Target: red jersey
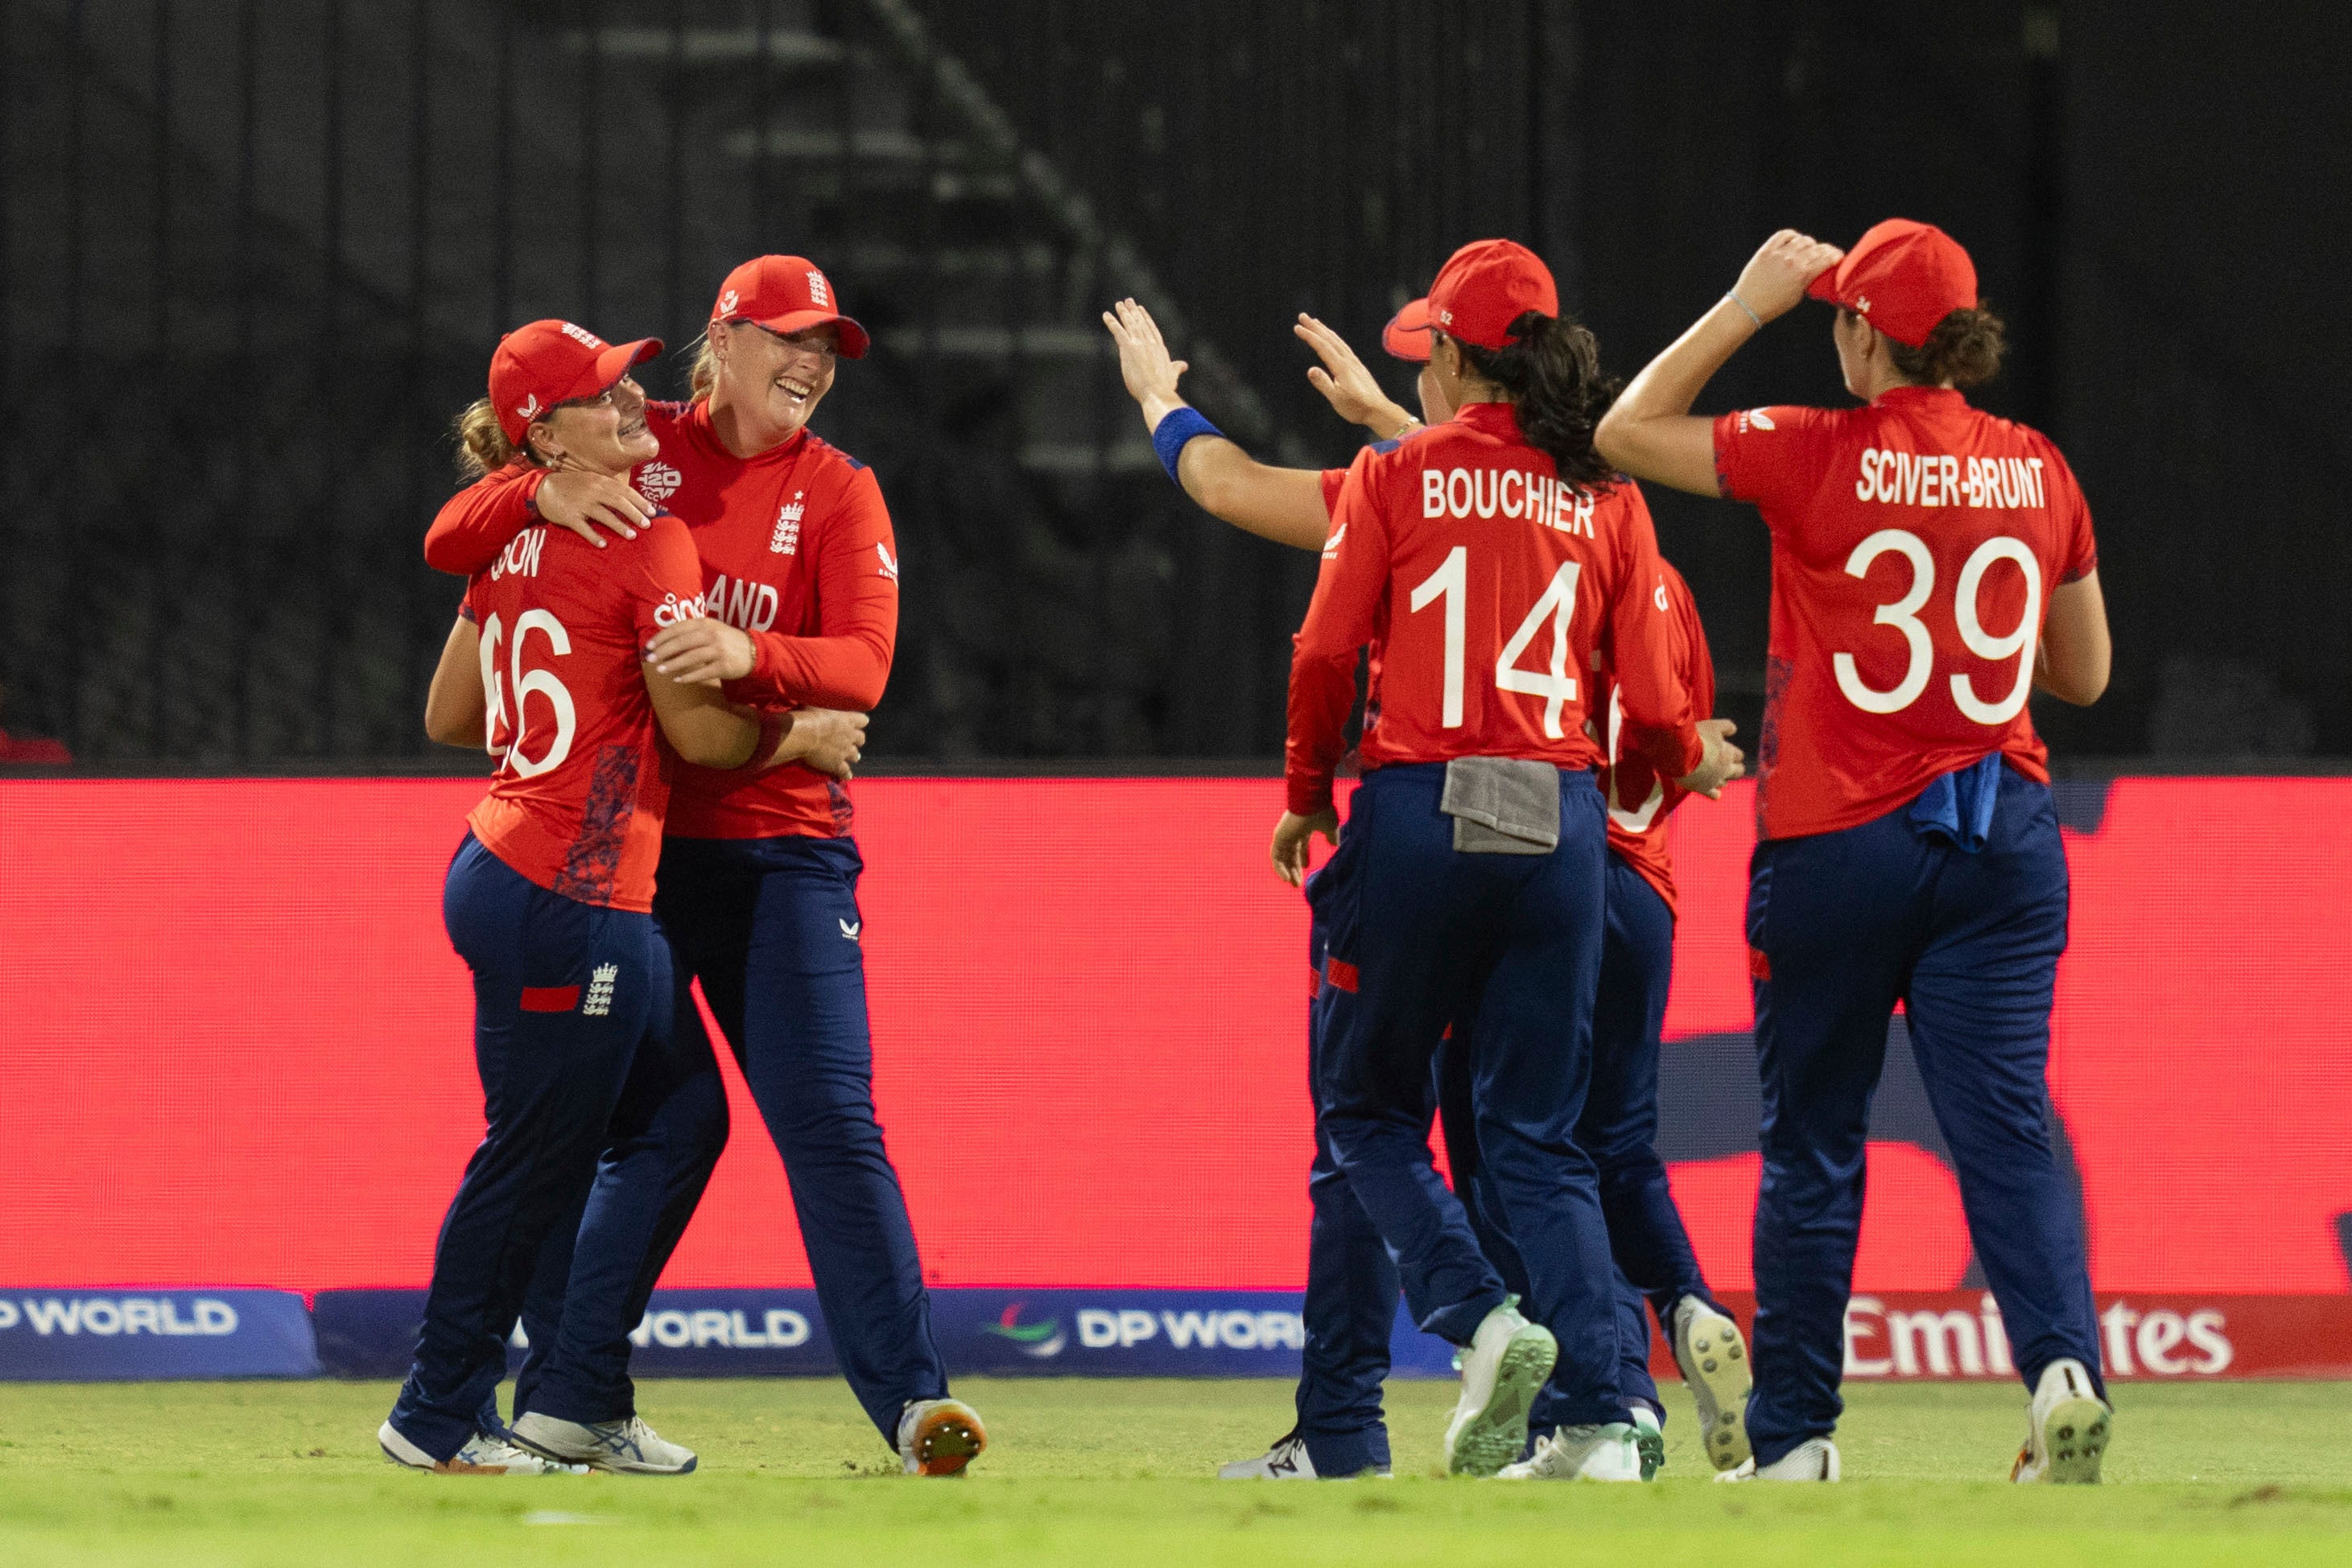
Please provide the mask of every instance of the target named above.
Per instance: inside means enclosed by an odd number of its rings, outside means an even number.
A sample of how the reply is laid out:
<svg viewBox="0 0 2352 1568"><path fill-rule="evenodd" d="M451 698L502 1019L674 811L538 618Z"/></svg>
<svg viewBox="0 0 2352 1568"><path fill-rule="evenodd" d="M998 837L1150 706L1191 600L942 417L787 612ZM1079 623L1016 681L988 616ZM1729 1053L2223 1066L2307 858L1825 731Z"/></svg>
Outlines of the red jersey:
<svg viewBox="0 0 2352 1568"><path fill-rule="evenodd" d="M1593 674L1608 664L1623 688L1629 744L1676 778L1691 771L1703 752L1686 697L1672 676L1671 620L1652 522L1638 489L1627 480L1590 494L1560 483L1550 457L1527 444L1509 405L1471 404L1446 423L1358 456L1341 492L1316 590L1295 645L1286 754L1289 809L1306 815L1327 809L1353 697L1355 658L1369 642L1375 664L1360 750L1364 768L1481 754L1545 761L1564 768L1595 768L1604 758L1586 729Z"/></svg>
<svg viewBox="0 0 2352 1568"><path fill-rule="evenodd" d="M751 634L758 659L750 676L725 688L730 700L761 707L818 706L866 712L880 701L896 645L898 564L891 522L872 471L803 428L778 447L747 460L729 453L711 428L708 403L647 403L646 420L662 451L631 475L638 491L684 520L701 563L709 614ZM757 773L717 771L679 763L669 831L689 837L839 837L852 830L850 794L840 782L795 763ZM425 559L439 571L477 573L535 517L530 503L545 470L531 468L489 476L446 503L426 538Z"/></svg>
<svg viewBox="0 0 2352 1568"><path fill-rule="evenodd" d="M641 911L650 910L675 755L662 741L645 679L642 648L660 628L703 615L703 592L690 536L677 519L655 518L631 550L599 551L563 530L541 525L520 531L469 585L462 613L478 626L489 751L500 759L488 795L467 816L476 837L501 861L535 884L583 903Z"/></svg>
<svg viewBox="0 0 2352 1568"><path fill-rule="evenodd" d="M1724 415L1713 426L1721 493L1759 506L1774 541L1766 706L1758 750L1759 836L1769 838L1825 833L1869 821L1915 798L1937 777L1999 750L2026 777L2047 782L2046 754L2027 710L2038 638L2053 588L2095 571L2097 558L2089 511L2065 460L2043 435L1971 408L1956 390L1901 386L1864 407L1839 411L1779 406Z"/></svg>
<svg viewBox="0 0 2352 1568"><path fill-rule="evenodd" d="M1658 892L1672 911L1676 904L1666 819L1689 793L1659 771L1647 756L1624 746L1624 707L1618 691L1612 684L1608 709L1607 747L1611 766L1607 779L1609 847ZM1690 712L1698 718L1712 714L1716 692L1711 656L1698 612L1686 583L1671 564L1661 561L1661 572L1669 605L1674 677L1686 695Z"/></svg>

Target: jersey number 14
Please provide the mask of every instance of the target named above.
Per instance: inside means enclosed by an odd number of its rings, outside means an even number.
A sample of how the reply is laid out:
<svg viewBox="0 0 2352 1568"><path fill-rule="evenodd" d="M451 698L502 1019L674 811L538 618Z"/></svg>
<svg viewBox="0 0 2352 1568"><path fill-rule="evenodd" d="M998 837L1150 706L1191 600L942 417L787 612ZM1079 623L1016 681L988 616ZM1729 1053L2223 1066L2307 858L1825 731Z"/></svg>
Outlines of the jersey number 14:
<svg viewBox="0 0 2352 1568"><path fill-rule="evenodd" d="M1568 673L1569 633L1581 564L1571 560L1561 563L1496 658L1494 680L1497 689L1545 697L1544 731L1549 739L1563 739L1562 713L1565 704L1578 700L1578 679ZM1441 727L1454 729L1463 725L1466 627L1467 546L1455 545L1436 572L1412 590L1409 606L1416 614L1442 596L1444 601L1444 685ZM1548 672L1521 669L1517 664L1549 616L1551 638Z"/></svg>

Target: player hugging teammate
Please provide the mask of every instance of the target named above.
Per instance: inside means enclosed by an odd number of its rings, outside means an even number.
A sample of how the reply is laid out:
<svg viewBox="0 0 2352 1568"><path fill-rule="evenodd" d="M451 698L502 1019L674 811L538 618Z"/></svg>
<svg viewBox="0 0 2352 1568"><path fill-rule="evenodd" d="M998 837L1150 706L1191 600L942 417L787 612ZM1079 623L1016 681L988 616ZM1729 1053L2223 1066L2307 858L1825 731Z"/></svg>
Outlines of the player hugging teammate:
<svg viewBox="0 0 2352 1568"><path fill-rule="evenodd" d="M481 818L509 794L568 801L569 811L517 834L542 861L596 864L626 898L640 951L611 972L572 952L541 954L500 905L478 941L460 931L453 892L452 937L475 968L491 1133L476 1167L500 1141L516 1008L526 1030L612 1032L625 994L659 1045L614 1048L607 1072L656 1078L663 1104L695 1108L625 1123L596 1110L552 1043L527 1064L551 1089L531 1135L561 1142L561 1163L521 1146L505 1163L526 1166L528 1211L475 1197L474 1167L446 1229L419 1366L383 1434L387 1453L425 1468L530 1468L545 1462L667 1474L692 1468L693 1455L653 1436L626 1405L627 1339L727 1138L725 1096L689 985L698 979L783 1159L822 1311L848 1383L908 1473L959 1474L987 1441L978 1413L950 1395L906 1204L874 1112L849 773L894 653L899 570L888 515L872 472L806 428L844 359L862 357L869 341L811 261L767 255L739 266L720 285L685 404L647 403L608 354L541 381L493 378L488 404L509 445L481 456L477 482L445 506L425 542L430 564L472 577L468 605L525 592L552 567L607 595L661 562L665 599L595 644L536 602L482 626L478 678L462 622L435 687L508 715L490 745L503 759ZM603 713L585 690L664 712L679 706L731 727L726 746L688 746L665 721L675 760L638 714L635 754L574 742ZM554 1371L519 1378L511 1435L498 1426L494 1393L517 1312L534 1346L556 1345ZM570 323L539 322L507 340L551 356L599 341ZM584 408L620 430L591 454L560 437ZM577 900L581 879L550 872L538 886ZM628 1246L608 1243L597 1226L625 1209ZM430 726L445 741L481 732L472 720ZM586 1373L574 1373L565 1348L593 1338ZM456 1247L478 1229L499 1241ZM572 1326L593 1307L593 1336Z"/></svg>
<svg viewBox="0 0 2352 1568"><path fill-rule="evenodd" d="M1843 1320L1859 1224L1867 1110L1897 1001L1958 1164L1968 1222L2032 1392L2017 1481L2095 1482L2110 1431L2080 1232L2050 1150L2046 1061L2052 987L2065 933L2065 861L2026 700L2032 686L2086 704L2105 688L2109 651L2087 510L2063 458L2043 436L1970 409L1958 391L1994 374L2001 341L1964 250L1932 226L1891 220L1844 254L1787 232L1769 240L1721 301L1611 405L1580 329L1563 328L1539 261L1500 241L1465 247L1383 341L1423 371L1423 434L1319 322L1297 329L1326 362L1314 382L1342 413L1384 436L1343 480L1255 465L1175 395L1181 369L1131 301L1106 319L1170 475L1211 511L1255 532L1324 553L1293 677L1287 812L1273 846L1277 870L1298 881L1309 832L1336 829L1328 792L1359 649L1371 654L1360 785L1338 854L1310 879L1310 1076L1318 1109L1304 1372L1294 1433L1224 1475L1307 1479L1388 1469L1379 1393L1399 1278L1417 1321L1462 1347L1463 1392L1444 1442L1453 1470L1529 1478L1648 1479L1661 1453L1636 1286L1659 1311L1724 1479L1835 1480ZM1672 883L1661 828L1675 802L1738 773L1727 725L1690 726L1709 703L1713 675L1688 590L1660 561L1632 477L1757 503L1775 538L1771 636L1748 927L1764 1108L1753 1395L1737 1330L1706 1295L1654 1153L1656 1054L1671 959ZM1685 412L1725 358L1810 290L1839 306L1835 344L1858 410L1760 409L1706 421ZM1591 872L1593 770L1603 769L1609 858ZM1456 1193L1438 1181L1425 1147L1433 1110L1445 1128Z"/></svg>

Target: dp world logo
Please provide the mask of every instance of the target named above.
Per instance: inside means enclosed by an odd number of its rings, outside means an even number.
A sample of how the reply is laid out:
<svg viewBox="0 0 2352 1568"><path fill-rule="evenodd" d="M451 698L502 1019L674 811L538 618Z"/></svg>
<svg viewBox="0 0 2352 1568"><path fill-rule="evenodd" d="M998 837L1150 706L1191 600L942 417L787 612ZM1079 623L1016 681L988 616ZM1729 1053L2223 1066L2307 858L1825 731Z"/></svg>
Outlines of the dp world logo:
<svg viewBox="0 0 2352 1568"><path fill-rule="evenodd" d="M1023 1324L1018 1320L1026 1301L1016 1301L1007 1306L997 1321L982 1325L981 1331L1010 1341L1025 1355L1036 1359L1048 1359L1057 1355L1066 1348L1067 1337L1057 1318L1050 1318L1038 1324Z"/></svg>

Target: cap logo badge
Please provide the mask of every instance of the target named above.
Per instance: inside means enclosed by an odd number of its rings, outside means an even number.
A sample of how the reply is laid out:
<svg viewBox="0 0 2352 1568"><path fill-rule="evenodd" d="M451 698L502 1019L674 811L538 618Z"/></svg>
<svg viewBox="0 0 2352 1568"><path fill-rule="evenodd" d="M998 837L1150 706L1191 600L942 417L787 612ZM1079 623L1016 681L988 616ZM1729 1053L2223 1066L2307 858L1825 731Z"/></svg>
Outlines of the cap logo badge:
<svg viewBox="0 0 2352 1568"><path fill-rule="evenodd" d="M533 420L541 408L535 392L528 396L525 403L518 407L517 412L519 417L527 422Z"/></svg>
<svg viewBox="0 0 2352 1568"><path fill-rule="evenodd" d="M1870 300L1865 296L1857 296L1855 301L1855 308L1858 313L1866 315L1872 308Z"/></svg>
<svg viewBox="0 0 2352 1568"><path fill-rule="evenodd" d="M562 324L561 330L563 334L573 339L593 351L602 350L605 345L603 341L584 329L567 321Z"/></svg>
<svg viewBox="0 0 2352 1568"><path fill-rule="evenodd" d="M722 316L729 316L734 314L738 307L739 296L737 289L730 289L720 298L719 303L719 313Z"/></svg>
<svg viewBox="0 0 2352 1568"><path fill-rule="evenodd" d="M812 304L830 310L829 287L824 274L812 268L807 274L807 283Z"/></svg>

